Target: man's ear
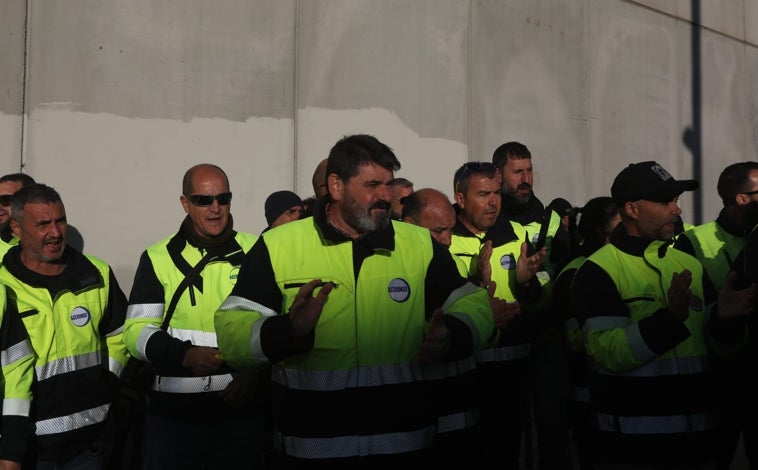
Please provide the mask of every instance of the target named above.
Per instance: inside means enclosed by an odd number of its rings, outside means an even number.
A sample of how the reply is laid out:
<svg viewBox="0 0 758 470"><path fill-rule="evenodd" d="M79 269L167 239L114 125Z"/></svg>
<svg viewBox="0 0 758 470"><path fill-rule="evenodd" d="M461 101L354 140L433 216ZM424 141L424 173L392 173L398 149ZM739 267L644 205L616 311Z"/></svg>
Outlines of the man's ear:
<svg viewBox="0 0 758 470"><path fill-rule="evenodd" d="M12 232L15 237L20 239L20 236L19 236L21 229L20 225L15 219L11 219L10 222L10 227Z"/></svg>
<svg viewBox="0 0 758 470"><path fill-rule="evenodd" d="M625 214L630 218L637 220L639 216L639 208L636 202L627 201L624 205L623 209Z"/></svg>
<svg viewBox="0 0 758 470"><path fill-rule="evenodd" d="M463 194L459 192L455 192L457 193L454 193L454 199L458 206L462 209L465 207L464 201Z"/></svg>
<svg viewBox="0 0 758 470"><path fill-rule="evenodd" d="M751 202L751 198L750 195L740 193L735 196L735 200L737 204L737 205L742 206L747 204Z"/></svg>
<svg viewBox="0 0 758 470"><path fill-rule="evenodd" d="M327 176L327 186L328 192L332 201L341 201L343 198L343 194L345 189L344 184L341 178L335 173L332 173Z"/></svg>

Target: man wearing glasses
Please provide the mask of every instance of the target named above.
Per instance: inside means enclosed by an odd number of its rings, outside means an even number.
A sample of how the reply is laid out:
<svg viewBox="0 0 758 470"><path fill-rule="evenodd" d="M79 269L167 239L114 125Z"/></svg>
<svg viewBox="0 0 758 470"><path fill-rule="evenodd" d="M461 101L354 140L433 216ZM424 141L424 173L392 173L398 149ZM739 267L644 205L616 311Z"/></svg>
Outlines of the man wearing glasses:
<svg viewBox="0 0 758 470"><path fill-rule="evenodd" d="M715 302L717 293L721 288L732 265L743 248L748 231L758 222L758 161L745 161L731 164L722 171L717 182L717 192L724 205L716 219L686 231L676 238L675 247L696 257L703 264L704 270L703 278L706 303ZM723 391L719 439L719 469L729 469L742 431L744 443L758 442L753 418L744 412L754 400L749 391L753 376L745 372L754 366L753 359L743 353L729 358L714 358L719 382ZM749 461L758 462L758 455L750 455L755 453L755 445L745 445Z"/></svg>
<svg viewBox="0 0 758 470"><path fill-rule="evenodd" d="M11 198L13 194L21 188L35 183L35 180L29 175L22 173L12 173L0 177L0 260L11 246L18 244L18 239L14 236L10 227L11 211Z"/></svg>
<svg viewBox="0 0 758 470"><path fill-rule="evenodd" d="M263 411L253 407L252 395L255 375L239 374L228 365L218 352L213 314L234 286L243 256L257 240L256 236L234 230L230 208L232 197L227 176L220 167L210 164L200 164L190 168L184 175L180 202L186 215L177 233L147 248L140 259L130 296L125 327L125 340L132 356L154 365L156 373L150 392L145 432L145 469L260 468L263 461Z"/></svg>

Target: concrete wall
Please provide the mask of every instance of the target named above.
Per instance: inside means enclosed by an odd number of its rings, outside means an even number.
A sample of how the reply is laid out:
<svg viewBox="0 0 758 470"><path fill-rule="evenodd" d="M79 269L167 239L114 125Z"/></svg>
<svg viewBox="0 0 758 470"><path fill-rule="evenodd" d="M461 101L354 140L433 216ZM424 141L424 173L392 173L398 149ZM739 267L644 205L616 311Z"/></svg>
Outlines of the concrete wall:
<svg viewBox="0 0 758 470"><path fill-rule="evenodd" d="M311 196L311 172L340 136L357 132L374 134L395 150L404 167L396 174L413 180L417 187L434 186L452 196L452 172L466 160L488 160L498 144L515 139L527 144L534 156L537 195L546 203L559 195L579 205L591 197L608 194L613 176L628 163L654 158L679 178L702 174L702 192L682 199L685 220L714 219L720 207L714 185L725 164L755 158L758 135L758 0L700 0L699 48L693 49L692 20L699 13L692 0L167 0L33 2L26 0L0 1L0 172L24 171L61 191L70 221L83 235L85 251L102 257L113 266L127 294L141 250L175 231L184 215L179 204L181 176L190 165L206 161L219 164L230 174L236 229L258 233L264 228L263 201L273 190L292 189L303 197ZM703 163L697 166L683 138L694 122L701 123ZM700 96L700 107L692 110L695 96Z"/></svg>

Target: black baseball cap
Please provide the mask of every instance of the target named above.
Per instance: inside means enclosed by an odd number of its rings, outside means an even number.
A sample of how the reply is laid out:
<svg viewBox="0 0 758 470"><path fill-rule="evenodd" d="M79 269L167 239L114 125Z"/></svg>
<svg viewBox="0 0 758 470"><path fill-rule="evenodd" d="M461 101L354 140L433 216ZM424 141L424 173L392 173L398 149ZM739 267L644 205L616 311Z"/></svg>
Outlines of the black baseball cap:
<svg viewBox="0 0 758 470"><path fill-rule="evenodd" d="M696 180L675 180L670 173L654 160L631 164L622 170L615 178L611 188L611 195L616 204L620 205L629 201L635 201L643 199L658 202L667 202L673 200L684 192L697 189L700 183Z"/></svg>

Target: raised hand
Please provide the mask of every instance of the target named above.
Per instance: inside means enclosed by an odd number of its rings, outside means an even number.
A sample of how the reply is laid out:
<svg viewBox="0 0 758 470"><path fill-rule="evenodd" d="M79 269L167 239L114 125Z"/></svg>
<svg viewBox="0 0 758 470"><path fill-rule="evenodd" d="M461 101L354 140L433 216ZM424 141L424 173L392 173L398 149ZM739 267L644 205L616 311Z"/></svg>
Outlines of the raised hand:
<svg viewBox="0 0 758 470"><path fill-rule="evenodd" d="M421 362L434 362L444 360L450 347L450 334L444 322L442 309L438 308L433 314L428 326L426 335L421 345L416 358Z"/></svg>
<svg viewBox="0 0 758 470"><path fill-rule="evenodd" d="M290 308L290 321L292 325L296 339L307 336L315 327L322 312L323 307L334 285L331 281L326 283L319 279L315 279L300 287L295 299ZM313 292L317 287L321 287L320 291L314 297Z"/></svg>
<svg viewBox="0 0 758 470"><path fill-rule="evenodd" d="M539 250L530 256L527 256L528 250L528 246L526 242L523 242L521 246L521 252L516 267L516 282L523 285L528 284L540 269L542 267L547 251L546 247L543 247Z"/></svg>
<svg viewBox="0 0 758 470"><path fill-rule="evenodd" d="M678 320L685 321L688 317L691 298L692 293L690 288L692 280L692 273L686 269L679 273L674 273L668 291L668 308Z"/></svg>

